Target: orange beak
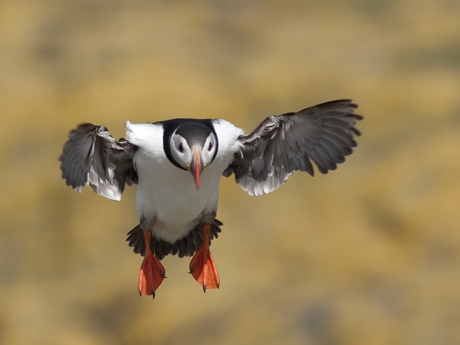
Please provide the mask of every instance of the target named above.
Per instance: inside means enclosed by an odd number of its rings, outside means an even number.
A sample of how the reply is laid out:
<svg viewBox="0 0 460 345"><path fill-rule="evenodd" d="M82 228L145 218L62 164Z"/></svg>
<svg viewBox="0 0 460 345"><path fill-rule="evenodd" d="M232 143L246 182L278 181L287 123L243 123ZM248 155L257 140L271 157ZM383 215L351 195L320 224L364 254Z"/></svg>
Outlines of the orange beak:
<svg viewBox="0 0 460 345"><path fill-rule="evenodd" d="M190 164L190 168L189 170L192 175L194 178L197 190L199 190L200 184L200 180L201 174L204 168L204 166L201 157L201 148L199 147L196 147L192 148L192 158Z"/></svg>

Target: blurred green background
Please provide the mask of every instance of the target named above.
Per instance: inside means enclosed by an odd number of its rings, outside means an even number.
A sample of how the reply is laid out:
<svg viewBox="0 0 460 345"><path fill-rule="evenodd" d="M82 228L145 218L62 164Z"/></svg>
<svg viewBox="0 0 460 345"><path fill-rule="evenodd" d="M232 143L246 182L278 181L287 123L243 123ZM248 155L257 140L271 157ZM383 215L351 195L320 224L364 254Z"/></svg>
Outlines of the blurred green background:
<svg viewBox="0 0 460 345"><path fill-rule="evenodd" d="M71 345L114 344L318 344L323 345L398 344L460 344L460 2L455 0L349 1L203 1L1 0L0 5L0 149L1 165L0 230L0 344L67 344ZM323 176L293 175L282 189L262 197L250 197L230 179L223 179L218 218L224 222L223 232L211 247L221 276L221 288L204 293L188 273L189 260L170 256L163 260L168 275L153 300L137 295L137 274L142 259L127 246L124 235L137 224L134 187L126 191L119 204L102 198L86 188L81 195L66 187L60 176L58 157L68 131L83 121L106 125L116 138L124 136L124 121L151 122L174 117L225 118L249 132L267 116L287 112L338 98L351 98L360 105L357 113L366 117L357 127L363 132L357 149L338 170Z"/></svg>

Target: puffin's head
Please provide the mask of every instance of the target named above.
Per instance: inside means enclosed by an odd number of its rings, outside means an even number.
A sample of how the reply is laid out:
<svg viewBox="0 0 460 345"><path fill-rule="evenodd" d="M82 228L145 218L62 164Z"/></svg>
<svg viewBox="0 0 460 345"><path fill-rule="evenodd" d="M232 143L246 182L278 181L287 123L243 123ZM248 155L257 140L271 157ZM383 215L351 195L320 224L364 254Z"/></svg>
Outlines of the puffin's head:
<svg viewBox="0 0 460 345"><path fill-rule="evenodd" d="M179 165L190 172L194 178L197 190L200 188L200 177L202 172L208 165L212 163L217 153L218 143L215 133L206 125L196 122L186 122L178 127L171 136L170 141L170 151L173 158L176 162Z"/></svg>

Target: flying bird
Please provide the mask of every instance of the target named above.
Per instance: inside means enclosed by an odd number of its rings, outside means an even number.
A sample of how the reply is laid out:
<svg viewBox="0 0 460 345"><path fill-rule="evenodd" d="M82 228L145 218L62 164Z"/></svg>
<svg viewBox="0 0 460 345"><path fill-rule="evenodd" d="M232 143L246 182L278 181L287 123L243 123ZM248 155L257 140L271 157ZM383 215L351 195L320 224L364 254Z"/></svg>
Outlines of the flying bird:
<svg viewBox="0 0 460 345"><path fill-rule="evenodd" d="M106 127L87 123L81 124L69 133L60 158L62 175L68 185L80 192L83 187L89 185L97 194L113 200L120 200L125 187L137 184L137 205L139 224L129 231L127 240L135 252L144 256L139 275L138 286L140 295L154 295L165 277L165 270L160 261L167 255L193 256L189 266L191 274L204 290L218 288L220 281L215 262L209 248L212 239L217 238L223 224L216 217L221 177L234 175L236 183L250 195L257 196L272 192L283 184L293 172L299 170L314 175L313 161L320 173L325 174L342 163L356 145L355 136L361 135L354 125L363 117L353 113L357 106L350 100L335 100L294 112L268 117L250 134L245 135L242 129L223 119L195 119L181 118L151 123L136 124L126 121L126 139L115 140Z"/></svg>

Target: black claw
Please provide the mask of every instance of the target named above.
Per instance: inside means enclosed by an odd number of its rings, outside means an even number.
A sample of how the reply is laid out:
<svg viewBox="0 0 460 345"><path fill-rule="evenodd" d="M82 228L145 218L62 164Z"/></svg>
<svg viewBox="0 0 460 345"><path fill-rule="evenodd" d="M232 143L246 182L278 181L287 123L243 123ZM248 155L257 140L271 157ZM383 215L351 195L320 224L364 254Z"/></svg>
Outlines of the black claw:
<svg viewBox="0 0 460 345"><path fill-rule="evenodd" d="M206 286L204 283L202 287L203 287L203 292L206 293Z"/></svg>
<svg viewBox="0 0 460 345"><path fill-rule="evenodd" d="M152 295L153 300L155 297L155 291L153 290L151 291ZM141 290L138 290L140 298L141 296L142 298Z"/></svg>

